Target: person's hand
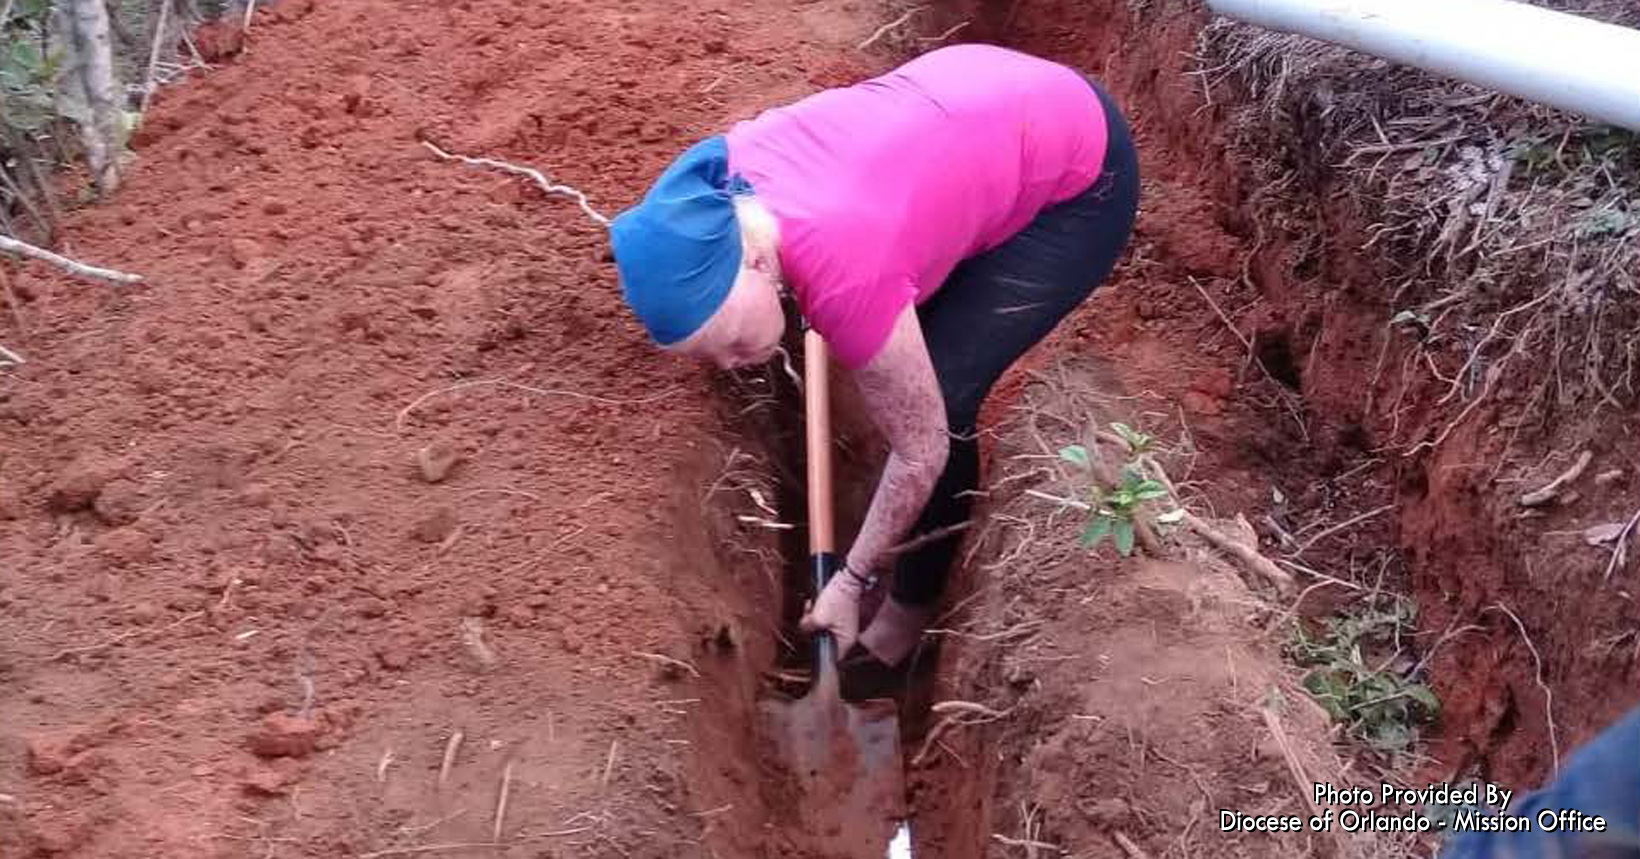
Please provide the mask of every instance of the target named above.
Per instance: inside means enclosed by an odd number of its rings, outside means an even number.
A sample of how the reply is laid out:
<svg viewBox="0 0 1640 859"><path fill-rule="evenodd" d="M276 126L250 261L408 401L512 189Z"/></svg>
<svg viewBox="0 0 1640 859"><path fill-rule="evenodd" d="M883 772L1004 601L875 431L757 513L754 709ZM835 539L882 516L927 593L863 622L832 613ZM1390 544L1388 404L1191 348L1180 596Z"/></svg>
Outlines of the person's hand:
<svg viewBox="0 0 1640 859"><path fill-rule="evenodd" d="M860 580L843 570L832 578L800 622L800 627L804 632L812 634L819 631L827 631L834 637L839 655L846 653L858 637L859 629L860 599L865 589Z"/></svg>

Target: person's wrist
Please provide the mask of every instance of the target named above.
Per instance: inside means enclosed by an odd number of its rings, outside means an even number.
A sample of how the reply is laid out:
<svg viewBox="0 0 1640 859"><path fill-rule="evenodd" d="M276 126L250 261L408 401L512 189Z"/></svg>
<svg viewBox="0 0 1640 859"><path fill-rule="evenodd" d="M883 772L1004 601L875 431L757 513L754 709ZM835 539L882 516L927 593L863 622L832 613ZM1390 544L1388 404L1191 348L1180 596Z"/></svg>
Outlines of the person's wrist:
<svg viewBox="0 0 1640 859"><path fill-rule="evenodd" d="M841 564L838 572L844 578L857 590L864 591L874 586L876 582L875 574L857 569L853 564L846 560Z"/></svg>

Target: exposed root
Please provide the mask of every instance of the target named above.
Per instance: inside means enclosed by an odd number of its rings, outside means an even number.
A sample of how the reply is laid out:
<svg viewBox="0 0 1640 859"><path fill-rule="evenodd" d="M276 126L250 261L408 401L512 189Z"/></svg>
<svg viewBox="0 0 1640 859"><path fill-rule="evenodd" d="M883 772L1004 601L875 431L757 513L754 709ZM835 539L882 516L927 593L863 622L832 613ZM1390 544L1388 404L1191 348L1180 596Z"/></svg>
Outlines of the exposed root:
<svg viewBox="0 0 1640 859"><path fill-rule="evenodd" d="M1396 508L1396 504L1387 504L1356 516L1336 525L1326 528L1309 538L1292 553L1292 557L1297 558L1316 543L1329 536L1352 527Z"/></svg>
<svg viewBox="0 0 1640 859"><path fill-rule="evenodd" d="M611 223L610 219L593 209L584 193L570 186L551 183L539 170L494 159L449 153L429 141L423 140L422 144L440 158L447 161L454 160L470 165L490 168L526 177L536 184L545 194L566 196L576 201L586 215L598 224L607 228Z"/></svg>
<svg viewBox="0 0 1640 859"><path fill-rule="evenodd" d="M1528 634L1523 623L1515 613L1502 603L1497 603L1489 607L1484 611L1499 611L1505 614L1513 621L1524 643L1530 652L1534 661L1536 682L1543 693L1548 737L1551 748L1553 769L1553 774L1558 776L1560 765L1557 732L1553 716L1552 691L1543 678L1543 665L1541 655Z"/></svg>
<svg viewBox="0 0 1640 859"><path fill-rule="evenodd" d="M1190 530L1221 551L1229 555L1250 572L1262 579L1284 596L1291 595L1297 587L1292 576L1256 550L1237 541L1210 526L1192 513L1184 511L1183 522Z"/></svg>
<svg viewBox="0 0 1640 859"><path fill-rule="evenodd" d="M946 715L926 736L922 746L911 762L912 767L921 767L945 733L953 728L986 724L1010 716L1014 708L1000 711L978 703L952 700L936 703L931 706L931 712Z"/></svg>
<svg viewBox="0 0 1640 859"><path fill-rule="evenodd" d="M1568 469L1540 488L1526 493L1519 497L1517 503L1523 507L1535 507L1544 505L1554 500L1565 487L1579 479L1592 461L1593 453L1585 449Z"/></svg>
<svg viewBox="0 0 1640 859"><path fill-rule="evenodd" d="M864 50L868 48L890 32L905 24L915 15L925 10L925 6L918 5L909 9L897 18L881 26L870 36L857 46L857 50Z"/></svg>

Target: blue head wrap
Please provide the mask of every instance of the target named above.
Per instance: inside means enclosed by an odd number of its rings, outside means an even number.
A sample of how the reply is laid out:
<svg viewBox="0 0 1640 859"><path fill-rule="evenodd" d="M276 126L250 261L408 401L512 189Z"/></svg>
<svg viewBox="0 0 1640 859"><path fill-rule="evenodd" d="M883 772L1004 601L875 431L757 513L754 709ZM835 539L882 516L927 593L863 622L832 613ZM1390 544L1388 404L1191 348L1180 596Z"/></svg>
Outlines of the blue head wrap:
<svg viewBox="0 0 1640 859"><path fill-rule="evenodd" d="M721 306L735 279L741 262L742 248L732 197L752 190L742 178L729 175L726 140L719 134L694 144L671 163L638 204L616 216L610 227L611 243L625 300L656 342L666 346L690 336Z"/></svg>

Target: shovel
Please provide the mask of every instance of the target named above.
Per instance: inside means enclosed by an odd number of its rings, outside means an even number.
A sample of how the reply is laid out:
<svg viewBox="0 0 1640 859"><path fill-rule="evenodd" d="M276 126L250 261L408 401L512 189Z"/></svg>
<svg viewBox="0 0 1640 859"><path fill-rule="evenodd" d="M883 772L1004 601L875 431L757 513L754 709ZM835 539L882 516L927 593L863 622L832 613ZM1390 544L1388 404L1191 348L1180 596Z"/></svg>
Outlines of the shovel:
<svg viewBox="0 0 1640 859"><path fill-rule="evenodd" d="M779 748L797 793L794 802L805 836L805 855L819 859L876 859L911 856L909 831L905 824L905 791L896 702L886 699L844 702L840 694L835 641L828 632L813 635L813 684L804 696L793 701L764 701L761 706L766 727ZM813 329L806 332L804 378L810 575L816 598L840 564L834 552L830 425L826 343Z"/></svg>

